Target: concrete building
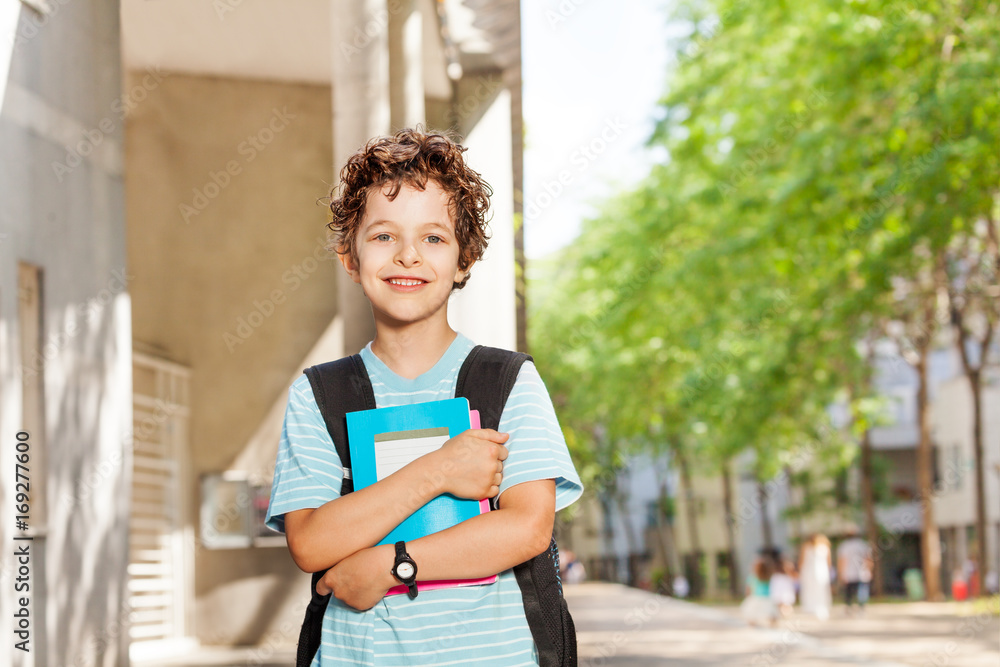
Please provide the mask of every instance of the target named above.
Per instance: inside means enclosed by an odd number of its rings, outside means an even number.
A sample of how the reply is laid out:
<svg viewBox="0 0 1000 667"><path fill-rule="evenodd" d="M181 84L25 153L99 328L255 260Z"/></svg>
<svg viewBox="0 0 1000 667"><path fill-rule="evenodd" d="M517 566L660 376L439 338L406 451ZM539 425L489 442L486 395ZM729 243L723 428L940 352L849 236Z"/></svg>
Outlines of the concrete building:
<svg viewBox="0 0 1000 667"><path fill-rule="evenodd" d="M82 2L4 2L0 8L0 472L0 539L0 633L3 637L0 663L21 666L125 664L127 652L126 601L132 421L130 267L125 240L123 121L108 108L121 94L118 3L90 0ZM15 522L15 515L25 516L26 529ZM29 554L15 556L24 547Z"/></svg>
<svg viewBox="0 0 1000 667"><path fill-rule="evenodd" d="M372 137L417 124L454 130L468 148L468 160L494 188L491 249L451 308L453 325L480 343L516 346L515 220L520 208L521 148L519 10L510 0L344 0L123 2L38 0L5 4L0 15L0 171L0 257L0 425L2 429L2 512L12 518L18 499L13 484L19 432L29 434L32 490L29 531L2 522L3 540L31 536L31 654L4 646L15 665L122 665L198 645L294 645L308 592L308 578L294 567L282 540L262 527L287 387L307 365L358 350L373 334L366 300L325 249L327 210L322 203L345 159ZM19 602L12 581L20 565L6 548L0 558L0 630L12 637Z"/></svg>

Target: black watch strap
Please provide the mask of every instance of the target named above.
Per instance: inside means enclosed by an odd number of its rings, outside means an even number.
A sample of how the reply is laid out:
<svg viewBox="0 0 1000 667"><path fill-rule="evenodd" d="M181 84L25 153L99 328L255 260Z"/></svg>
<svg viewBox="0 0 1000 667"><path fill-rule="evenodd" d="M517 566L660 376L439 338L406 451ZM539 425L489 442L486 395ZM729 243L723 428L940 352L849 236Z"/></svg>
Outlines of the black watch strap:
<svg viewBox="0 0 1000 667"><path fill-rule="evenodd" d="M399 541L395 543L395 559L392 571L394 577L408 588L408 594L411 599L415 598L418 592L416 581L416 574L417 570L415 561L407 554L404 541ZM410 564L413 573L408 577L401 577L399 573L399 566L404 563Z"/></svg>

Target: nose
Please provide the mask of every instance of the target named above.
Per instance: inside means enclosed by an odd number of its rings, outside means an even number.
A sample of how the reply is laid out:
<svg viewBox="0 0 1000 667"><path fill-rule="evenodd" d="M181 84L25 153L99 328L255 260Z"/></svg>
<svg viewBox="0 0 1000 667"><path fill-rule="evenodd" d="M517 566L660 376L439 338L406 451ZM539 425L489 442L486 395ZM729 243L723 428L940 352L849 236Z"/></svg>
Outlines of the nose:
<svg viewBox="0 0 1000 667"><path fill-rule="evenodd" d="M401 244L395 258L396 263L406 267L410 267L420 263L420 255L416 246L413 242L406 241Z"/></svg>

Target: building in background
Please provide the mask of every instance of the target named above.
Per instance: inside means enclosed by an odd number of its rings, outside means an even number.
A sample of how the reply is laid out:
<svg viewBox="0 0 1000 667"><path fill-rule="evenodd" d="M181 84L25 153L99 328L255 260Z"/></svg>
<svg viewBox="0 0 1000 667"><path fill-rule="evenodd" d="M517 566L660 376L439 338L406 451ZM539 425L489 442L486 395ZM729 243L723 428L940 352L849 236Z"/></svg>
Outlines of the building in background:
<svg viewBox="0 0 1000 667"><path fill-rule="evenodd" d="M343 0L119 2L5 2L0 17L0 146L0 257L0 397L2 513L14 516L15 434L30 432L32 491L30 529L22 534L10 520L0 524L6 546L17 536L32 536L31 653L3 648L16 665L124 665L200 645L293 646L308 593L308 577L295 569L282 540L261 525L288 387L305 366L358 350L373 335L367 301L326 250L327 197L340 165L371 137L416 124L454 130L468 148L468 160L494 188L491 248L451 307L453 325L480 343L514 347L517 341L515 272L516 218L520 210L521 144L519 8L511 0ZM19 565L6 547L0 556L0 631L11 637L18 604L12 582Z"/></svg>
<svg viewBox="0 0 1000 667"><path fill-rule="evenodd" d="M666 456L659 460L636 458L615 477L617 492L585 499L572 525L567 528L567 539L591 576L649 586L665 571L686 576L693 593L715 598L730 595L734 567L729 566L723 479L717 474L692 473L691 494L684 493L678 466ZM750 563L768 540L794 560L800 541L813 532L822 532L835 539L844 532L849 522L863 526L857 495L858 471L856 467L837 478L821 467L807 465L808 477L783 474L765 484L767 495L763 500L753 470L752 454L736 459L729 486L732 500L737 586L740 591ZM921 514L916 471L917 444L916 375L890 345L881 347L876 362L875 384L886 403L886 425L873 428L870 435L881 482L883 501L876 506L876 518L883 532L878 551L886 593L904 594L904 570L921 567ZM947 346L932 353L929 370L932 428L935 462L934 514L941 534L943 591L949 591L952 574L965 567L974 555L975 491L971 392L956 349ZM993 360L983 373L984 453L988 565L979 568L982 581L988 572L1000 572L1000 421L1000 349L994 343ZM803 503L803 483L834 501L827 509L800 513L794 510ZM668 497L669 520L658 519L656 504Z"/></svg>

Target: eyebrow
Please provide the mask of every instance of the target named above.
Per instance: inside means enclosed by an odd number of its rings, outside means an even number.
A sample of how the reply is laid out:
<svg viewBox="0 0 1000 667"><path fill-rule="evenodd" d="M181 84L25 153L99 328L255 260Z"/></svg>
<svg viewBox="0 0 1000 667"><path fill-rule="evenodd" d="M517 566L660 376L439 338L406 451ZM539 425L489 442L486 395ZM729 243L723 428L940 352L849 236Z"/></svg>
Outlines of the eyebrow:
<svg viewBox="0 0 1000 667"><path fill-rule="evenodd" d="M425 228L430 227L435 228L454 234L454 230L445 224L437 221L426 221L428 222L418 223L421 227ZM396 225L394 220L380 219L370 223L367 229L370 231L376 228Z"/></svg>

